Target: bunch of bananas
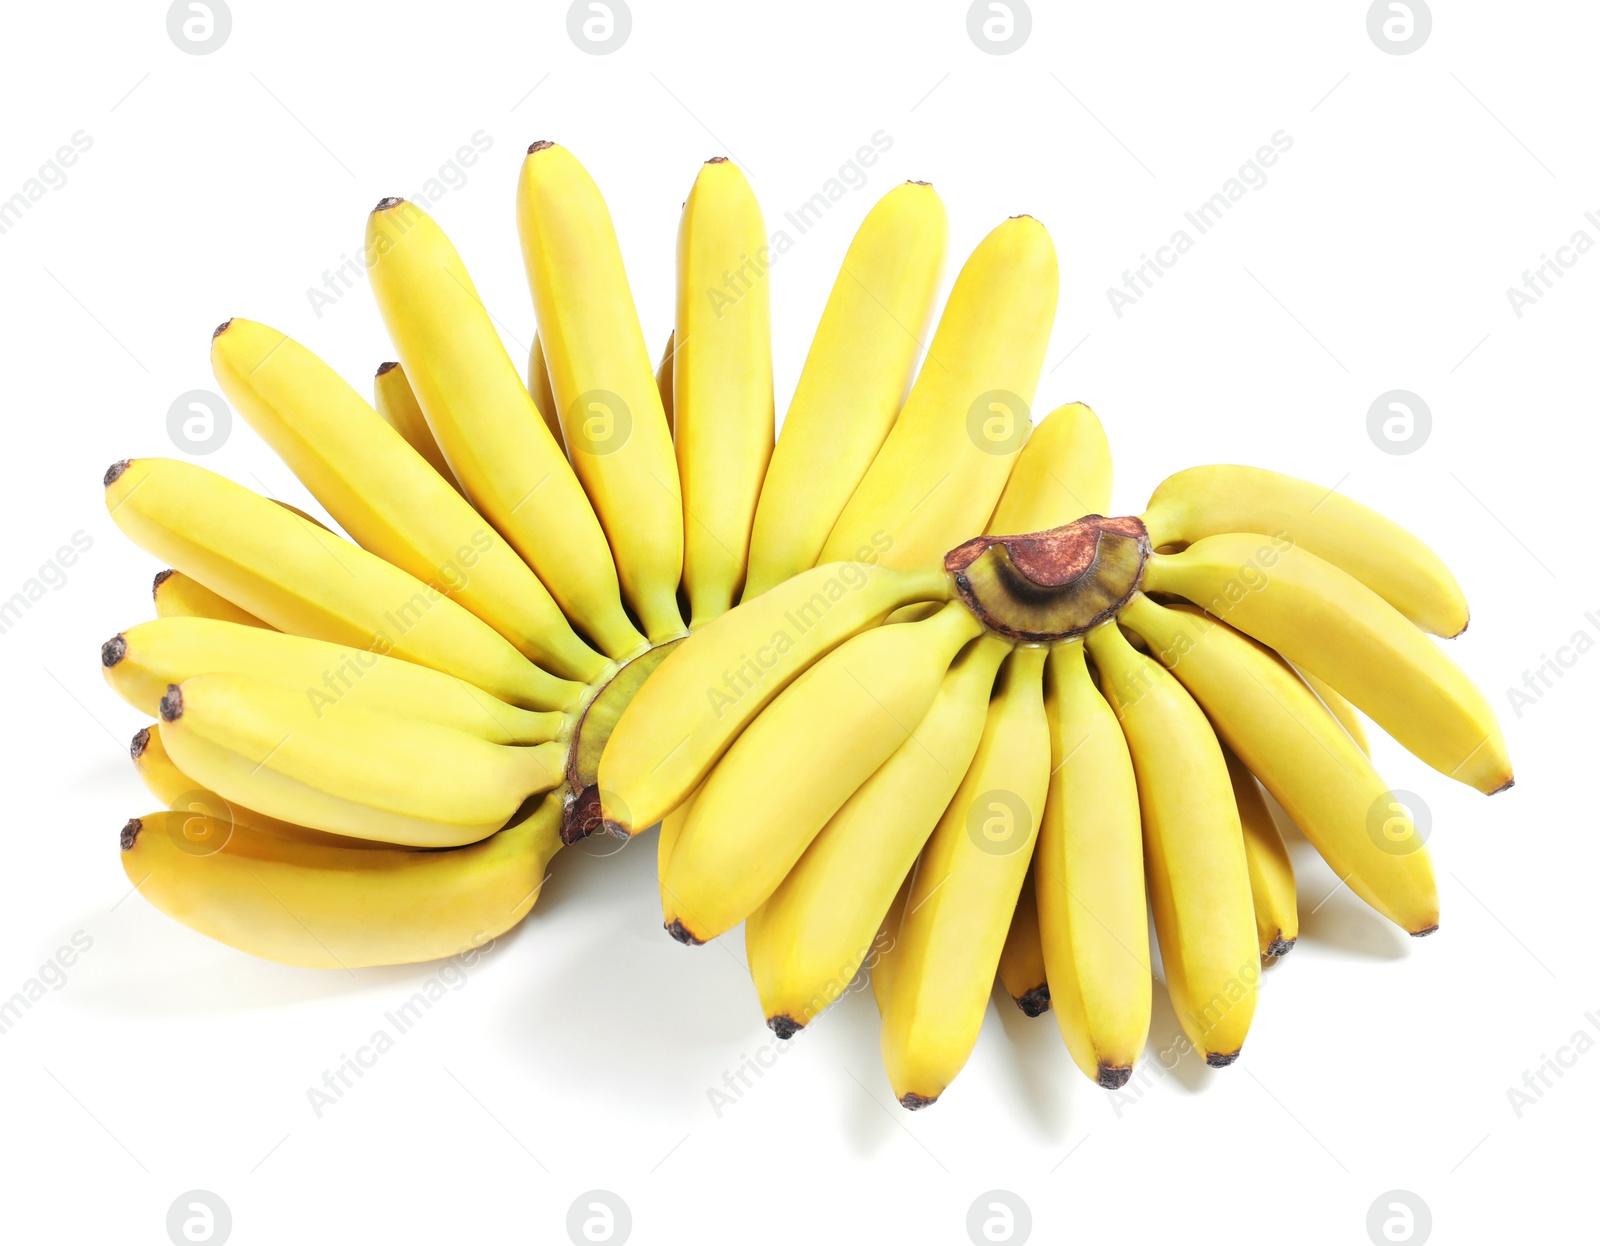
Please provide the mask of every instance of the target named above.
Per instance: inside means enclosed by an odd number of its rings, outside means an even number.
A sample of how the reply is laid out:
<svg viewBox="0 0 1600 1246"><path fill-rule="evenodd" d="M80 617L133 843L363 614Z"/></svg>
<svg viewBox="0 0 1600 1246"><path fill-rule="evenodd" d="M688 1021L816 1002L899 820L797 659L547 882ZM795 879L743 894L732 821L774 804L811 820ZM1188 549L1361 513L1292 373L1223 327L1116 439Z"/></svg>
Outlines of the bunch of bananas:
<svg viewBox="0 0 1600 1246"><path fill-rule="evenodd" d="M235 318L215 331L211 363L225 394L344 531L181 460L125 459L106 472L107 506L124 533L171 566L155 578L156 615L104 644L101 665L114 691L154 719L132 742L137 771L167 811L131 820L121 833L124 869L146 897L177 920L242 950L289 964L350 967L444 957L497 936L530 911L555 851L603 827L628 836L656 824L665 926L680 941L699 944L745 922L751 972L770 1027L787 1039L839 997L869 959L890 1082L907 1108L934 1102L971 1053L995 975L1030 1016L1053 1009L1073 1060L1103 1086L1123 1085L1146 1039L1151 1009L1147 892L1168 987L1189 1038L1217 1066L1236 1058L1253 1012L1263 957L1282 956L1297 937L1294 875L1275 817L1290 818L1355 892L1414 935L1437 928L1437 895L1422 838L1368 761L1359 708L1432 766L1489 793L1512 781L1490 708L1423 632L1452 636L1467 625L1460 588L1425 545L1363 506L1291 478L1241 466L1191 469L1164 482L1141 517L1110 518L1111 453L1094 412L1072 403L1030 422L1059 292L1055 248L1036 219L1014 216L982 239L959 272L925 352L948 238L944 206L926 183L896 186L871 209L849 247L775 441L767 233L747 180L725 159L704 164L682 209L673 336L653 368L606 205L590 176L563 147L536 142L522 165L516 215L538 326L524 378L509 356L457 252L416 205L386 198L369 217L365 260L398 361L379 367L370 404L306 348L269 327Z"/></svg>
<svg viewBox="0 0 1600 1246"><path fill-rule="evenodd" d="M1262 959L1285 955L1298 933L1294 871L1264 788L1352 891L1413 936L1438 929L1438 892L1421 832L1370 763L1358 707L1431 767L1489 794L1512 785L1510 762L1489 704L1424 632L1453 637L1467 626L1466 602L1448 570L1419 540L1363 506L1302 481L1243 466L1192 468L1163 482L1140 517L1106 518L1112 470L1103 430L1086 406L1053 411L1025 444L982 535L954 546L937 566L833 563L802 573L704 627L670 656L621 717L599 768L605 818L631 833L665 816L659 850L664 923L680 942L703 943L744 921L748 964L770 1028L789 1038L841 994L867 960L882 1015L882 1057L897 1099L910 1110L935 1102L973 1051L995 976L1031 1016L1051 1008L1077 1067L1107 1089L1125 1085L1146 1042L1152 1008L1147 924L1153 914L1166 985L1188 1041L1216 1068L1237 1059L1255 1010Z"/></svg>

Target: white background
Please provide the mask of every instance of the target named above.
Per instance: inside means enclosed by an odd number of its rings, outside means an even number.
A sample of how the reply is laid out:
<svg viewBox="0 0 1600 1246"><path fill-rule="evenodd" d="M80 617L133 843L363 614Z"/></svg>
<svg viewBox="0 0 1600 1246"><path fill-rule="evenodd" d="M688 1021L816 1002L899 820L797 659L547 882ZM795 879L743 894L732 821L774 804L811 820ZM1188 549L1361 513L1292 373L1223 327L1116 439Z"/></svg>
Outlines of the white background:
<svg viewBox="0 0 1600 1246"><path fill-rule="evenodd" d="M0 873L0 999L23 987L75 932L93 945L0 1041L7 1240L161 1244L173 1198L198 1187L228 1202L235 1242L563 1242L568 1205L596 1187L627 1202L636 1242L965 1241L967 1208L985 1190L1010 1190L1030 1207L1035 1241L1365 1242L1368 1206L1394 1188L1427 1202L1436 1242L1549 1241L1591 1212L1600 1051L1584 1053L1519 1117L1506 1092L1581 1031L1600 1040L1600 991L1591 954L1597 658L1586 655L1519 715L1506 692L1580 630L1600 640L1592 545L1598 254L1587 255L1519 319L1505 293L1599 211L1595 5L1444 3L1421 50L1390 56L1368 39L1365 3L1036 4L1031 39L1006 57L976 49L960 3L636 3L627 45L593 57L568 40L564 4L370 5L235 0L229 41L204 57L174 47L161 3L9 6L0 69L0 199L19 189L80 129L93 146L0 240L6 444L0 598L20 589L80 530L93 546L0 640L10 800ZM655 888L655 837L562 853L536 911L319 1120L306 1095L437 967L327 973L263 964L185 930L128 892L115 832L150 804L123 750L141 720L101 684L98 642L150 614L151 561L105 515L99 476L113 458L168 453L167 408L181 392L207 387L209 330L233 313L267 321L317 349L362 389L389 349L364 282L317 315L306 292L357 250L373 202L416 192L479 130L493 146L433 208L518 353L534 326L513 224L514 179L528 141L554 137L579 154L608 196L652 348L670 329L676 211L702 159L727 153L746 169L775 229L881 129L890 151L772 273L780 411L847 242L872 200L906 177L933 181L951 212L951 267L1002 217L1025 210L1049 225L1061 254L1063 295L1037 410L1081 398L1103 416L1118 460L1117 507L1136 513L1161 477L1198 462L1256 462L1338 487L1412 527L1449 560L1474 605L1471 631L1449 648L1502 711L1519 783L1488 801L1377 741L1385 776L1429 805L1445 918L1436 938L1412 942L1344 893L1301 851L1304 938L1270 974L1244 1058L1220 1073L1186 1060L1121 1107L1074 1070L1051 1020L996 1007L965 1073L930 1111L896 1107L880 1067L871 993L855 992L773 1061L736 932L692 951L662 934ZM1105 293L1281 129L1294 143L1268 176L1120 318ZM1425 446L1397 457L1368 439L1368 406L1395 387L1422 395L1434 421ZM242 423L205 465L315 510L296 482ZM757 1060L770 1062L719 1115L709 1091ZM1178 1026L1159 989L1149 1066Z"/></svg>

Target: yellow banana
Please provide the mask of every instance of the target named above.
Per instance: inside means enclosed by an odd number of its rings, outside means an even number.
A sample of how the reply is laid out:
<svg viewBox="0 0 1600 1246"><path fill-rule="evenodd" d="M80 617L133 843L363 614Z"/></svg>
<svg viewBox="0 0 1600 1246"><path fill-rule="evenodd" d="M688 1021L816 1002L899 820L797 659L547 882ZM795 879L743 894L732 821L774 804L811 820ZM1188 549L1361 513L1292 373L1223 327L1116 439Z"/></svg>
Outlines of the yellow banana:
<svg viewBox="0 0 1600 1246"><path fill-rule="evenodd" d="M822 314L763 483L753 526L745 600L815 565L834 524L886 438L903 403L932 314L947 246L948 225L944 207L932 186L910 181L889 191L871 210L853 238Z"/></svg>
<svg viewBox="0 0 1600 1246"><path fill-rule="evenodd" d="M1326 681L1306 671L1297 669L1297 672L1345 729L1366 756L1371 757L1370 743L1362 720L1358 711Z"/></svg>
<svg viewBox="0 0 1600 1246"><path fill-rule="evenodd" d="M565 745L503 746L437 723L390 716L351 706L321 717L304 696L246 676L208 672L172 686L160 702L163 742L178 769L223 797L276 818L333 833L421 847L451 847L481 840L506 824L529 797L557 786L562 780Z"/></svg>
<svg viewBox="0 0 1600 1246"><path fill-rule="evenodd" d="M1070 1056L1080 1071L1106 1089L1125 1085L1148 1037L1152 1000L1139 795L1127 742L1116 717L1089 675L1081 640L1052 646L1048 669L1046 704L1051 733L1053 769L1034 864L1041 938L1054 1013Z"/></svg>
<svg viewBox="0 0 1600 1246"><path fill-rule="evenodd" d="M908 872L898 889L880 925L873 944L874 955L869 970L871 988L881 1015L886 1011L892 986L895 955L898 949L898 933L914 875Z"/></svg>
<svg viewBox="0 0 1600 1246"><path fill-rule="evenodd" d="M608 209L593 179L569 151L550 142L530 146L518 182L517 215L520 239L554 397L570 457L609 540L624 595L652 641L660 642L684 631L676 596L684 565L683 506L671 438Z"/></svg>
<svg viewBox="0 0 1600 1246"><path fill-rule="evenodd" d="M274 630L271 625L242 609L192 578L172 569L163 569L154 578L152 593L158 618L176 618L191 617L223 620L263 629Z"/></svg>
<svg viewBox="0 0 1600 1246"><path fill-rule="evenodd" d="M924 849L899 927L894 971L882 1028L882 1053L892 1089L902 1106L914 1110L935 1102L963 1067L977 1039L1016 902L1029 866L1046 797L1050 771L1050 736L1042 699L1043 647L1025 647L1014 650L1007 661L972 764Z"/></svg>
<svg viewBox="0 0 1600 1246"><path fill-rule="evenodd" d="M500 744L539 744L558 738L566 726L566 715L558 710L535 712L512 706L449 674L391 657L317 640L210 619L169 617L135 625L105 643L101 649L102 671L108 683L127 703L154 716L169 686L199 674L219 672L247 675L299 695L321 716L350 705L388 715L437 722ZM582 687L571 684L575 703Z"/></svg>
<svg viewBox="0 0 1600 1246"><path fill-rule="evenodd" d="M592 682L607 663L577 637L547 590L524 561L454 489L334 371L305 347L268 326L236 317L215 330L211 354L213 370L227 398L358 544L455 600L496 629L532 661L561 676Z"/></svg>
<svg viewBox="0 0 1600 1246"><path fill-rule="evenodd" d="M1225 1067L1238 1057L1255 1010L1260 976L1254 914L1240 820L1221 747L1206 717L1181 685L1161 665L1134 650L1111 619L1088 633L1087 646L1127 739L1138 787L1149 893L1167 986L1184 1032L1212 1067Z"/></svg>
<svg viewBox="0 0 1600 1246"><path fill-rule="evenodd" d="M1056 408L1035 428L1017 458L986 531L995 535L1013 535L1039 532L1073 522L1086 515L1104 515L1110 508L1112 473L1110 450L1103 428L1092 410L1083 403L1072 403Z"/></svg>
<svg viewBox="0 0 1600 1246"><path fill-rule="evenodd" d="M845 507L823 547L820 562L861 556L888 543L879 561L892 568L937 565L947 550L984 529L1029 430L1029 413L1054 318L1058 288L1057 259L1049 235L1038 221L1024 215L1004 222L979 244L958 276L924 362L900 416Z"/></svg>
<svg viewBox="0 0 1600 1246"><path fill-rule="evenodd" d="M932 704L908 740L862 784L819 833L768 900L746 920L746 957L768 1025L782 1038L789 1038L836 998L851 981L872 947L882 946L874 937L902 880L908 878L919 852L955 793L977 749L998 667L1011 648L1008 641L988 634L969 644L951 665ZM873 966L876 991L880 967Z"/></svg>
<svg viewBox="0 0 1600 1246"><path fill-rule="evenodd" d="M353 848L372 849L386 846L373 841L327 833L285 822L226 800L183 773L172 760L161 737L160 722L138 731L132 739L129 750L137 771L145 786L166 808L204 816L219 824L245 825L283 838ZM185 822L184 827L209 832L210 827L200 823Z"/></svg>
<svg viewBox="0 0 1600 1246"><path fill-rule="evenodd" d="M1170 477L1156 489L1144 516L1154 547L1192 543L1223 533L1247 533L1281 537L1356 577L1422 629L1443 636L1456 636L1468 626L1468 608L1461 589L1443 562L1426 545L1397 524L1353 500L1320 485L1262 469L1232 465L1215 465L1187 469Z"/></svg>
<svg viewBox="0 0 1600 1246"><path fill-rule="evenodd" d="M511 643L460 605L374 554L301 519L253 492L198 466L170 459L136 459L115 463L105 475L106 504L116 524L136 543L280 630L392 655L453 674L508 702L534 709L554 708L570 701L570 685L530 663Z"/></svg>
<svg viewBox="0 0 1600 1246"><path fill-rule="evenodd" d="M862 784L904 743L932 705L955 654L982 629L963 604L953 601L931 620L874 628L844 643L798 677L741 734L708 777L674 849L662 886L669 900L667 930L684 943L702 943L734 927L769 897L818 832Z"/></svg>
<svg viewBox="0 0 1600 1246"><path fill-rule="evenodd" d="M669 429L676 438L675 412L673 404L675 333L670 332L656 371L655 376L658 392L662 402Z"/></svg>
<svg viewBox="0 0 1600 1246"><path fill-rule="evenodd" d="M657 853L658 887L664 882L670 861L696 799L703 788L703 783L676 808L661 820ZM670 920L665 909L673 902L663 888L662 893L664 923Z"/></svg>
<svg viewBox="0 0 1600 1246"><path fill-rule="evenodd" d="M1149 643L1152 653L1171 669L1211 718L1225 742L1276 799L1294 823L1354 893L1413 935L1431 934L1438 927L1438 898L1429 855L1404 809L1395 813L1395 797L1357 746L1287 663L1266 647L1196 611L1167 609L1137 595L1123 612L1123 621Z"/></svg>
<svg viewBox="0 0 1600 1246"><path fill-rule="evenodd" d="M529 353L527 382L530 395L557 445L564 448L565 440L551 386L548 366L540 339L536 332Z"/></svg>
<svg viewBox="0 0 1600 1246"><path fill-rule="evenodd" d="M379 365L374 378L374 410L453 488L464 495L465 491L451 470L425 418L403 369L397 361L388 361Z"/></svg>
<svg viewBox="0 0 1600 1246"><path fill-rule="evenodd" d="M616 829L637 834L673 810L699 784L734 739L771 700L823 653L910 602L948 599L953 590L944 571L890 571L858 562L817 567L712 621L683 641L636 694L614 729L600 763L598 781L604 818Z"/></svg>
<svg viewBox="0 0 1600 1246"><path fill-rule="evenodd" d="M122 865L131 883L157 908L190 928L252 955L285 964L344 969L455 957L468 966L483 946L522 919L538 897L550 859L560 847L561 798L552 794L516 823L471 846L442 851L346 847L296 841L245 825L183 812L163 812L131 820L121 831Z"/></svg>
<svg viewBox="0 0 1600 1246"><path fill-rule="evenodd" d="M1018 1007L1029 1017L1036 1017L1051 1009L1051 998L1041 941L1040 923L1032 871L1025 876L998 965L1001 983Z"/></svg>
<svg viewBox="0 0 1600 1246"><path fill-rule="evenodd" d="M1242 828L1260 952L1263 957L1282 957L1292 949L1298 937L1297 893L1293 868L1283 838L1265 800L1259 784L1230 749L1223 747Z"/></svg>
<svg viewBox="0 0 1600 1246"><path fill-rule="evenodd" d="M683 208L679 233L675 340L684 342L673 361L673 430L682 489L684 536L683 580L693 628L731 608L744 581L754 512L773 445L773 396L769 253L761 211L744 175L724 157L703 164Z"/></svg>
<svg viewBox="0 0 1600 1246"><path fill-rule="evenodd" d="M607 538L559 442L552 438L455 249L438 225L414 203L386 198L369 217L367 236L371 285L390 336L434 437L474 506L528 563L574 625L608 656L617 660L638 651L645 642L624 613Z"/></svg>
<svg viewBox="0 0 1600 1246"><path fill-rule="evenodd" d="M1344 571L1309 552L1274 538L1235 533L1204 538L1177 554L1152 556L1143 575L1145 590L1179 595L1278 651L1286 660L1328 682L1419 758L1443 773L1488 794L1512 786L1513 774L1499 726L1484 696L1437 646L1376 593Z"/></svg>

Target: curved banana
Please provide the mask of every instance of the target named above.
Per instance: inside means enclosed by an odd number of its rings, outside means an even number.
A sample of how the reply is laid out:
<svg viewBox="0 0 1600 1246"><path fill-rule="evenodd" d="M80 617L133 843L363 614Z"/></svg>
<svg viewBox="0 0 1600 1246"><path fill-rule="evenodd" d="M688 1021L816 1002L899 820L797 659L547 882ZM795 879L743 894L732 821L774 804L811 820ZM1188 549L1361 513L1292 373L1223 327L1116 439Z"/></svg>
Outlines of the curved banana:
<svg viewBox="0 0 1600 1246"><path fill-rule="evenodd" d="M544 586L514 549L387 423L342 378L305 347L268 326L235 317L220 326L212 337L212 368L227 398L357 543L460 603L493 627L529 659L560 676L591 682L602 673L607 661L579 639Z"/></svg>
<svg viewBox="0 0 1600 1246"><path fill-rule="evenodd" d="M874 954L869 971L871 988L881 1016L886 1010L892 987L896 953L899 945L898 934L914 875L909 872L899 885L879 927L873 943Z"/></svg>
<svg viewBox="0 0 1600 1246"><path fill-rule="evenodd" d="M1077 1068L1105 1089L1117 1089L1126 1084L1145 1046L1151 1019L1152 995L1139 794L1126 739L1114 713L1091 679L1081 641L1073 640L1051 647L1045 702L1051 732L1053 769L1034 861L1041 938L1053 1008L1065 1045Z"/></svg>
<svg viewBox="0 0 1600 1246"><path fill-rule="evenodd" d="M1513 785L1513 774L1498 723L1486 699L1439 647L1372 590L1347 573L1307 551L1271 538L1235 533L1204 538L1177 554L1152 556L1143 574L1145 590L1179 595L1271 647L1291 663L1327 681L1416 756L1448 776L1491 795Z"/></svg>
<svg viewBox="0 0 1600 1246"><path fill-rule="evenodd" d="M574 625L609 657L621 660L646 643L623 611L615 566L605 534L559 442L552 438L454 247L436 223L417 206L400 199L384 199L370 215L366 234L370 284L392 341L435 439L474 506L528 563Z"/></svg>
<svg viewBox="0 0 1600 1246"><path fill-rule="evenodd" d="M925 360L900 415L823 545L820 562L862 557L881 550L879 561L892 568L937 565L947 550L984 529L1029 430L1029 413L1054 319L1058 290L1057 254L1043 225L1024 215L1004 222L978 245L957 277Z"/></svg>
<svg viewBox="0 0 1600 1246"><path fill-rule="evenodd" d="M1267 806L1259 784L1230 749L1223 747L1242 828L1260 951L1263 957L1279 958L1291 951L1298 937L1297 893L1293 867L1281 834Z"/></svg>
<svg viewBox="0 0 1600 1246"><path fill-rule="evenodd" d="M237 606L189 576L173 569L164 569L154 576L152 593L158 618L201 618L222 620L268 630L276 630L270 624Z"/></svg>
<svg viewBox="0 0 1600 1246"><path fill-rule="evenodd" d="M1350 735L1362 752L1370 759L1371 755L1370 743L1362 720L1358 711L1326 681L1311 673L1297 668L1296 671Z"/></svg>
<svg viewBox="0 0 1600 1246"><path fill-rule="evenodd" d="M469 965L488 942L519 922L538 898L550 859L560 847L561 798L552 794L516 823L471 846L442 851L345 847L295 841L240 823L228 823L185 812L164 812L130 820L121 833L122 865L130 882L157 908L192 929L247 953L282 964L345 969L455 957Z"/></svg>
<svg viewBox="0 0 1600 1246"><path fill-rule="evenodd" d="M569 701L570 685L532 664L502 636L462 606L369 551L298 518L280 506L204 468L172 459L135 459L115 463L105 475L106 504L115 522L133 541L280 630L388 654L453 674L508 702L541 710Z"/></svg>
<svg viewBox="0 0 1600 1246"><path fill-rule="evenodd" d="M1043 647L1015 649L1007 660L974 760L923 852L898 931L896 961L881 1033L884 1063L895 1097L913 1111L935 1102L964 1065L978 1036L1017 899L1032 857L1050 774L1050 738L1042 697Z"/></svg>
<svg viewBox="0 0 1600 1246"><path fill-rule="evenodd" d="M903 403L931 319L947 246L948 226L945 208L930 184L910 181L889 191L871 209L852 240L822 314L767 470L753 524L745 600L815 565L832 528L886 438Z"/></svg>
<svg viewBox="0 0 1600 1246"><path fill-rule="evenodd" d="M107 683L130 705L154 716L169 686L199 674L218 672L246 675L295 693L321 716L350 705L384 714L439 723L499 744L539 744L558 738L568 723L560 709L536 712L512 706L453 676L403 660L313 639L207 619L169 617L135 625L105 643L101 649L102 671ZM571 684L575 703L582 687Z"/></svg>
<svg viewBox="0 0 1600 1246"><path fill-rule="evenodd" d="M740 735L709 775L677 842L662 884L668 932L683 943L704 943L740 923L769 897L823 826L884 761L903 745L934 701L955 654L982 629L963 604L952 601L930 620L874 628L840 645L795 679Z"/></svg>
<svg viewBox="0 0 1600 1246"><path fill-rule="evenodd" d="M422 847L451 847L482 840L502 827L528 798L561 783L566 745L503 746L437 723L389 716L351 706L321 717L303 696L247 676L207 672L171 687L160 703L163 741L177 768L226 799L286 821L329 832Z"/></svg>
<svg viewBox="0 0 1600 1246"><path fill-rule="evenodd" d="M1221 747L1209 722L1181 684L1156 662L1134 650L1111 619L1088 633L1087 645L1127 740L1138 786L1149 893L1167 986L1184 1032L1212 1067L1224 1067L1238 1058L1255 1009L1261 975L1253 906L1240 820Z"/></svg>
<svg viewBox="0 0 1600 1246"><path fill-rule="evenodd" d="M1195 542L1229 532L1281 537L1331 563L1368 586L1419 627L1440 636L1456 636L1468 626L1468 608L1462 590L1439 556L1404 528L1354 500L1319 485L1263 469L1232 465L1213 465L1187 469L1172 476L1158 486L1143 517L1154 548Z"/></svg>
<svg viewBox="0 0 1600 1246"><path fill-rule="evenodd" d="M1016 460L986 531L998 535L1030 534L1067 524L1087 515L1103 515L1111 508L1112 464L1108 441L1098 418L1086 404L1070 403L1054 409L1032 432Z"/></svg>
<svg viewBox="0 0 1600 1246"><path fill-rule="evenodd" d="M1403 809L1395 813L1395 796L1361 751L1288 664L1268 648L1194 610L1161 608L1143 596L1134 596L1122 617L1204 708L1227 745L1271 794L1344 883L1369 905L1414 935L1431 934L1439 925L1438 897L1429 855ZM1397 827L1394 818L1404 815L1409 825Z"/></svg>
<svg viewBox="0 0 1600 1246"><path fill-rule="evenodd" d="M517 186L518 231L553 392L569 456L609 540L622 590L652 641L659 642L684 631L676 596L684 565L683 504L671 438L608 208L592 178L567 149L544 141L529 147Z"/></svg>
<svg viewBox="0 0 1600 1246"><path fill-rule="evenodd" d="M769 269L771 261L761 211L744 175L726 158L715 158L703 165L684 205L679 233L675 340L684 344L673 360L673 430L682 489L684 536L683 582L694 628L732 607L744 582L754 513L773 446L773 391Z"/></svg>
<svg viewBox="0 0 1600 1246"><path fill-rule="evenodd" d="M551 386L548 365L539 336L535 332L529 352L527 386L534 403L557 445L565 448L565 439Z"/></svg>
<svg viewBox="0 0 1600 1246"><path fill-rule="evenodd" d="M465 491L451 470L430 428L402 367L397 361L386 361L377 368L374 378L373 408L451 487L464 496Z"/></svg>
<svg viewBox="0 0 1600 1246"><path fill-rule="evenodd" d="M998 965L998 974L1003 987L1025 1015L1036 1018L1051 1009L1051 998L1043 952L1033 872L1029 871L1025 876Z"/></svg>
<svg viewBox="0 0 1600 1246"><path fill-rule="evenodd" d="M950 667L933 702L911 736L851 796L816 837L766 902L746 919L747 960L768 1025L780 1038L792 1037L844 991L877 941L875 936L893 900L968 769L979 743L997 670L1012 646L998 636L986 635L969 644ZM875 990L880 977L876 963L872 971Z"/></svg>
<svg viewBox="0 0 1600 1246"><path fill-rule="evenodd" d="M711 621L681 643L637 693L614 728L599 766L598 784L606 822L631 834L647 828L674 809L701 782L732 741L778 693L825 652L908 603L948 599L953 590L944 571L890 571L864 564L846 563L819 566Z"/></svg>

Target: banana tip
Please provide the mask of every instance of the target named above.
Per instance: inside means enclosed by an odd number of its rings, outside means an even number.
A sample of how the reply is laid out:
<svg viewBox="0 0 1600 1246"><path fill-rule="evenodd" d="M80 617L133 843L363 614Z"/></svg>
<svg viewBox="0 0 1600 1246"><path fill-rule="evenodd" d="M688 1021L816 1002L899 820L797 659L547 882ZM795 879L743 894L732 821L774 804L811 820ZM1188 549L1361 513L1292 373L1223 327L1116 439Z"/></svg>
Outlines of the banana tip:
<svg viewBox="0 0 1600 1246"><path fill-rule="evenodd" d="M1417 938L1421 938L1429 936L1435 933L1439 930L1439 923L1436 921L1433 925L1417 930L1410 932L1411 936Z"/></svg>
<svg viewBox="0 0 1600 1246"><path fill-rule="evenodd" d="M938 1095L928 1096L919 1095L913 1092L909 1092L899 1098L900 1105L908 1111L918 1111L937 1102Z"/></svg>
<svg viewBox="0 0 1600 1246"><path fill-rule="evenodd" d="M101 651L101 659L103 667L108 668L114 667L123 660L127 651L127 643L123 634L119 634L102 644Z"/></svg>
<svg viewBox="0 0 1600 1246"><path fill-rule="evenodd" d="M1492 796L1506 791L1515 786L1515 782L1514 778L1508 778L1503 784L1487 793Z"/></svg>
<svg viewBox="0 0 1600 1246"><path fill-rule="evenodd" d="M1207 1065L1212 1068L1224 1068L1235 1062L1241 1053L1242 1048L1229 1052L1208 1052L1205 1057Z"/></svg>
<svg viewBox="0 0 1600 1246"><path fill-rule="evenodd" d="M915 179L908 179L906 183L908 185L913 185L927 187L931 186L931 183L927 181Z"/></svg>
<svg viewBox="0 0 1600 1246"><path fill-rule="evenodd" d="M531 155L543 150L551 148L557 145L551 140L538 140L531 144L527 149L527 154Z"/></svg>
<svg viewBox="0 0 1600 1246"><path fill-rule="evenodd" d="M705 941L697 937L688 930L679 919L674 919L663 926L672 938L687 946L699 946Z"/></svg>
<svg viewBox="0 0 1600 1246"><path fill-rule="evenodd" d="M232 322L231 317L218 324L213 332L212 337L214 340L228 330Z"/></svg>
<svg viewBox="0 0 1600 1246"><path fill-rule="evenodd" d="M1114 1065L1104 1062L1099 1062L1097 1069L1096 1083L1101 1087L1110 1090L1117 1090L1126 1085L1132 1075L1132 1065Z"/></svg>
<svg viewBox="0 0 1600 1246"><path fill-rule="evenodd" d="M130 459L123 459L115 462L105 470L103 481L103 485L108 487L115 483L126 471L134 461Z"/></svg>
<svg viewBox="0 0 1600 1246"><path fill-rule="evenodd" d="M1285 938L1280 931L1269 945L1265 954L1269 957L1278 958L1288 954L1293 948L1296 942L1296 938Z"/></svg>
<svg viewBox="0 0 1600 1246"><path fill-rule="evenodd" d="M152 595L154 596L159 590L162 584L176 572L170 568L166 568L156 573L152 583Z"/></svg>
<svg viewBox="0 0 1600 1246"><path fill-rule="evenodd" d="M387 361L380 364L377 369L375 375L382 376L399 366L398 361Z"/></svg>
<svg viewBox="0 0 1600 1246"><path fill-rule="evenodd" d="M130 756L136 762L141 758L148 745L150 737L150 732L148 728L141 728L133 735L129 748Z"/></svg>
<svg viewBox="0 0 1600 1246"><path fill-rule="evenodd" d="M142 828L142 821L136 817L128 820L121 829L119 840L122 851L127 851L132 849Z"/></svg>
<svg viewBox="0 0 1600 1246"><path fill-rule="evenodd" d="M165 693L160 700L158 708L161 719L166 722L172 722L180 718L184 711L184 704L182 691L177 684L169 684Z"/></svg>
<svg viewBox="0 0 1600 1246"><path fill-rule="evenodd" d="M373 210L374 213L383 212L391 209L405 202L402 197L385 197L379 201Z"/></svg>
<svg viewBox="0 0 1600 1246"><path fill-rule="evenodd" d="M708 165L725 163L729 163L729 158L725 156L715 156L708 159L704 162Z"/></svg>
<svg viewBox="0 0 1600 1246"><path fill-rule="evenodd" d="M1015 999L1016 1004L1025 1015L1031 1018L1040 1016L1051 1009L1051 998L1048 984L1043 984L1026 992Z"/></svg>
<svg viewBox="0 0 1600 1246"><path fill-rule="evenodd" d="M804 1024L785 1014L780 1014L768 1018L766 1024L780 1040L789 1040L797 1033L804 1028Z"/></svg>

